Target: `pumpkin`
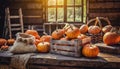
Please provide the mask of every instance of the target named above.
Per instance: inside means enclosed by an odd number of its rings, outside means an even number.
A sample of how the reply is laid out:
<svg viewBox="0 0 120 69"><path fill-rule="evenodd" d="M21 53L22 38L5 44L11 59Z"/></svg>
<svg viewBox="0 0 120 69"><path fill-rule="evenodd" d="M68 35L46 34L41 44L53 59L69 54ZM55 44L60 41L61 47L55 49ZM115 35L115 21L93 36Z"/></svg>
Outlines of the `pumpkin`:
<svg viewBox="0 0 120 69"><path fill-rule="evenodd" d="M43 52L44 53L49 52L50 47L50 43L48 42L40 42L37 46L38 53L39 52Z"/></svg>
<svg viewBox="0 0 120 69"><path fill-rule="evenodd" d="M79 34L80 36L80 32L79 29L72 24L71 23L70 27L65 33L69 40L70 39L74 39L78 37Z"/></svg>
<svg viewBox="0 0 120 69"><path fill-rule="evenodd" d="M0 38L0 46L3 45L5 45L7 42L7 40L3 38Z"/></svg>
<svg viewBox="0 0 120 69"><path fill-rule="evenodd" d="M63 29L58 29L52 32L52 38L55 39L61 39L59 38L63 37L64 33L65 35L65 30Z"/></svg>
<svg viewBox="0 0 120 69"><path fill-rule="evenodd" d="M88 32L91 34L96 34L100 33L101 29L99 26L91 26L88 28Z"/></svg>
<svg viewBox="0 0 120 69"><path fill-rule="evenodd" d="M0 49L5 51L8 50L9 46L7 45L2 45Z"/></svg>
<svg viewBox="0 0 120 69"><path fill-rule="evenodd" d="M43 32L44 35L42 37L41 35L40 42L44 41L45 42L50 42L50 40L52 37L53 36L46 34L48 33Z"/></svg>
<svg viewBox="0 0 120 69"><path fill-rule="evenodd" d="M99 48L95 45L89 44L85 44L87 45L83 46L82 53L84 56L90 58L97 57L97 56L99 53Z"/></svg>
<svg viewBox="0 0 120 69"><path fill-rule="evenodd" d="M104 34L103 38L103 42L108 45L112 45L117 44L120 42L120 35L115 32L108 32Z"/></svg>
<svg viewBox="0 0 120 69"><path fill-rule="evenodd" d="M35 44L36 46L41 42L40 39L35 39Z"/></svg>
<svg viewBox="0 0 120 69"><path fill-rule="evenodd" d="M8 39L7 42L8 45L13 45L13 44L15 41L15 39Z"/></svg>
<svg viewBox="0 0 120 69"><path fill-rule="evenodd" d="M81 40L87 37L86 35L82 34L80 34L77 38Z"/></svg>
<svg viewBox="0 0 120 69"><path fill-rule="evenodd" d="M85 34L88 30L88 25L84 24L82 26L81 25L79 29L81 34Z"/></svg>
<svg viewBox="0 0 120 69"><path fill-rule="evenodd" d="M109 31L113 28L112 27L111 25L106 25L106 26L102 28L102 30L104 33L109 32L111 32Z"/></svg>
<svg viewBox="0 0 120 69"><path fill-rule="evenodd" d="M34 36L36 36L34 37L39 39L40 37L37 31L35 30L28 30L24 33L29 34Z"/></svg>

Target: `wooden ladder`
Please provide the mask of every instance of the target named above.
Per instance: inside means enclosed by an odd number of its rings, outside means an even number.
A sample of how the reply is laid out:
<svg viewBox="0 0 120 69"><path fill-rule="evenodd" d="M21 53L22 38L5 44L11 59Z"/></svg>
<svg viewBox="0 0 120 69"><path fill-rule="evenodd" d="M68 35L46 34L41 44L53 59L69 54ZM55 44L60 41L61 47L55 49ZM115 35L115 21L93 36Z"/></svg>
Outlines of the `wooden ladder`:
<svg viewBox="0 0 120 69"><path fill-rule="evenodd" d="M8 28L9 33L8 31L9 35L9 37L12 38L12 34L13 36L12 32L17 31L19 31L23 33L24 31L23 19L22 10L21 8L18 9L18 13L20 14L16 15L10 15L10 9L8 8L5 9L6 15L6 24ZM17 23L13 23L12 24L11 19L19 19L19 22Z"/></svg>

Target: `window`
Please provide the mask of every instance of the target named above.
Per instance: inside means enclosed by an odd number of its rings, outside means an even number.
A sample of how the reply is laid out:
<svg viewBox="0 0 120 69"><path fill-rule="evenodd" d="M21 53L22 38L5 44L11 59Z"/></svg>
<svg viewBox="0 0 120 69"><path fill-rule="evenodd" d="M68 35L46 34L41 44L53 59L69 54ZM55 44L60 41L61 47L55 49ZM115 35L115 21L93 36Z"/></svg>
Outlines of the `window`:
<svg viewBox="0 0 120 69"><path fill-rule="evenodd" d="M47 0L47 19L46 17L48 23L49 22L73 22L77 23L80 22L84 23L86 20L86 0Z"/></svg>

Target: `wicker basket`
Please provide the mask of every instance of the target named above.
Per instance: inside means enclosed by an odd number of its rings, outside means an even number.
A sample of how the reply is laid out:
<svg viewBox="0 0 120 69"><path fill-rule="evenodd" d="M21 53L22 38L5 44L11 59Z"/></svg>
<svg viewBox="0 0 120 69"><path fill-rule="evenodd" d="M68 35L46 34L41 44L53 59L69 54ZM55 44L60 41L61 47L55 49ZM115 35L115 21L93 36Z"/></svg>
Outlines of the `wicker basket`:
<svg viewBox="0 0 120 69"><path fill-rule="evenodd" d="M102 20L106 21L107 23L107 25L111 25L111 24L108 18L102 17L98 17L94 18L88 21L87 24L89 27L90 23L95 23L91 25L97 26L96 25L100 27L102 30L103 27L101 21ZM104 33L101 31L100 33L96 34L85 33L87 34L85 35L91 36L92 42L93 43L98 43L103 42L103 37Z"/></svg>

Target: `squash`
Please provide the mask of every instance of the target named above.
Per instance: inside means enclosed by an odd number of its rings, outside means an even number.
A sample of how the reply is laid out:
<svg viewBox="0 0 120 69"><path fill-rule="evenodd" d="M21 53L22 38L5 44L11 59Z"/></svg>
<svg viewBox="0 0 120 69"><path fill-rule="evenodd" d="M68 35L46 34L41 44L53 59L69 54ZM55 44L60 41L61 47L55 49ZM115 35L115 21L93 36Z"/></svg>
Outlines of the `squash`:
<svg viewBox="0 0 120 69"><path fill-rule="evenodd" d="M84 56L90 58L97 57L97 56L99 53L99 48L95 45L89 44L85 44L87 45L83 46L82 53Z"/></svg>
<svg viewBox="0 0 120 69"><path fill-rule="evenodd" d="M53 36L46 34L48 33L43 32L44 35L42 37L41 35L40 42L44 41L45 42L50 42L50 40L52 37Z"/></svg>
<svg viewBox="0 0 120 69"><path fill-rule="evenodd" d="M37 31L35 30L28 30L24 33L32 35L36 38L39 39L40 37Z"/></svg>
<svg viewBox="0 0 120 69"><path fill-rule="evenodd" d="M78 37L79 34L80 36L80 30L72 24L71 23L70 27L65 33L69 40L70 39L74 39Z"/></svg>
<svg viewBox="0 0 120 69"><path fill-rule="evenodd" d="M5 45L7 42L7 40L3 38L0 38L0 46L3 45Z"/></svg>
<svg viewBox="0 0 120 69"><path fill-rule="evenodd" d="M81 34L83 34L87 33L88 29L88 25L84 24L82 26L81 25L79 29Z"/></svg>
<svg viewBox="0 0 120 69"><path fill-rule="evenodd" d="M11 39L13 38L7 40L7 42L8 45L13 45L13 44L15 41L15 39Z"/></svg>
<svg viewBox="0 0 120 69"><path fill-rule="evenodd" d="M37 46L38 53L39 52L45 53L49 52L50 47L50 43L48 42L40 42Z"/></svg>
<svg viewBox="0 0 120 69"><path fill-rule="evenodd" d="M100 33L101 29L99 26L91 26L88 28L88 32L91 34L96 34Z"/></svg>
<svg viewBox="0 0 120 69"><path fill-rule="evenodd" d="M111 32L109 31L113 28L112 27L111 25L106 25L106 26L102 28L102 30L104 33L109 32Z"/></svg>
<svg viewBox="0 0 120 69"><path fill-rule="evenodd" d="M56 30L52 32L52 37L53 39L57 39L57 40L61 38L62 38L65 33L65 30L63 29L56 29Z"/></svg>
<svg viewBox="0 0 120 69"><path fill-rule="evenodd" d="M112 45L117 44L120 42L120 35L115 32L108 32L104 34L103 38L103 42L108 45Z"/></svg>

